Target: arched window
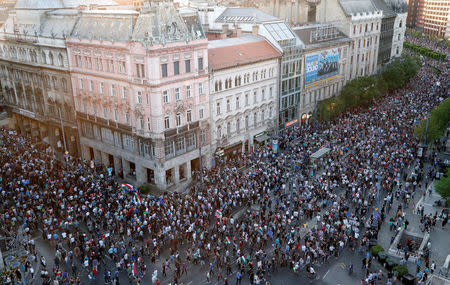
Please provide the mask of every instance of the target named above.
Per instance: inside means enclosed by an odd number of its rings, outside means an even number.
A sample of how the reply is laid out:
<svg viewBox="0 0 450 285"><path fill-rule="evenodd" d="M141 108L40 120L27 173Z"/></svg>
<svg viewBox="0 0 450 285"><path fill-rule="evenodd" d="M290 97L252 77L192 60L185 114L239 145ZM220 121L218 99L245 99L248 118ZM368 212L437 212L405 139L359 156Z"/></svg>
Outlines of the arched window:
<svg viewBox="0 0 450 285"><path fill-rule="evenodd" d="M61 53L58 55L58 61L60 66L63 67L64 65L64 59Z"/></svg>
<svg viewBox="0 0 450 285"><path fill-rule="evenodd" d="M42 50L41 59L43 64L47 64L47 60L46 53L43 51Z"/></svg>
<svg viewBox="0 0 450 285"><path fill-rule="evenodd" d="M49 56L50 65L54 65L54 58L52 52L51 53L50 51Z"/></svg>

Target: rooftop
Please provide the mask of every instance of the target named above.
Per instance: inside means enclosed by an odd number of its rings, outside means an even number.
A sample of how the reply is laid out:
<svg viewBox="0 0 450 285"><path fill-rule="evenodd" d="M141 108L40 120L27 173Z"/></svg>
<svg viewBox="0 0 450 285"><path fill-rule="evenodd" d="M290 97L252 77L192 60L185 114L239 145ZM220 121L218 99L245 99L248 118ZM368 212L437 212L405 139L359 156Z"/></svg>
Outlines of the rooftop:
<svg viewBox="0 0 450 285"><path fill-rule="evenodd" d="M378 11L378 10L371 0L339 0L339 2L344 11L347 15L357 14L358 13L372 13Z"/></svg>
<svg viewBox="0 0 450 285"><path fill-rule="evenodd" d="M328 46L331 44L345 42L350 40L345 34L336 27L331 25L321 24L316 24L312 25L297 27L293 28L294 33L299 37L301 41L305 44L306 48L314 48L324 46Z"/></svg>
<svg viewBox="0 0 450 285"><path fill-rule="evenodd" d="M76 8L82 5L93 5L91 4L100 5L112 6L119 5L115 1L111 0L17 0L15 7L15 9L53 9L72 8Z"/></svg>
<svg viewBox="0 0 450 285"><path fill-rule="evenodd" d="M279 21L279 19L271 15L261 11L255 8L227 8L215 21L219 23L259 23L275 21Z"/></svg>
<svg viewBox="0 0 450 285"><path fill-rule="evenodd" d="M282 55L264 39L254 36L244 36L239 38L231 38L218 40L209 42L208 59L209 65L212 70L218 70L257 62L276 58Z"/></svg>

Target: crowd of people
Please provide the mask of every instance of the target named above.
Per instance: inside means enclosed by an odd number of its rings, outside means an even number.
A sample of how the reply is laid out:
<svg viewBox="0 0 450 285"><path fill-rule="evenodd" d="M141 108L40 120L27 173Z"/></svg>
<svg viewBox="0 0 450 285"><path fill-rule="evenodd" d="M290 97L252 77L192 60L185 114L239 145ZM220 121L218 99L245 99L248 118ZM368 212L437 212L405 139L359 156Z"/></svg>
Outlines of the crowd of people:
<svg viewBox="0 0 450 285"><path fill-rule="evenodd" d="M436 52L439 52L445 55L449 55L450 53L450 47L446 41L439 42L428 40L427 38L423 37L418 37L411 35L410 36L407 32L406 37L406 41L410 42L410 43L418 45L423 47L428 48Z"/></svg>
<svg viewBox="0 0 450 285"><path fill-rule="evenodd" d="M216 166L197 175L196 182L185 194L169 193L158 196L136 194L138 189L126 189L106 172L92 169L90 163L70 157L68 163L59 162L51 149L21 136L14 130L0 129L2 165L0 169L1 215L0 232L7 237L23 231L23 246L40 262L40 270L33 276L42 279L43 284L81 284L80 273L87 270L90 279L103 278L107 284L119 284L121 275L127 274L130 282L140 284L146 274L151 274L153 283L178 285L190 266L201 266L209 283L214 277L223 284L238 283L246 277L253 284L262 284L264 279L285 266L295 272L305 271L311 278L315 278L317 266L339 256L345 248L365 255L362 266L366 271L362 284L374 284L380 273L372 271L369 247L377 238L379 229L396 202L393 224L404 225L406 218L404 213L416 191L422 191L429 179L419 162L417 170L425 173L423 179L414 185L404 177L408 167L416 165L418 142L412 135L414 125L447 95L447 86L435 82L445 82L448 75L445 65L430 61L420 69L417 75L405 88L395 91L376 101L371 107L346 113L329 123L315 123L285 130L280 135L280 150L276 155L269 146L242 155L249 169L241 173L233 160L219 161ZM56 251L51 265L36 248L33 236L37 232ZM331 151L312 165L310 155L324 146ZM16 275L12 274L4 280L4 284L15 284ZM429 64L440 71L439 75L430 69Z"/></svg>

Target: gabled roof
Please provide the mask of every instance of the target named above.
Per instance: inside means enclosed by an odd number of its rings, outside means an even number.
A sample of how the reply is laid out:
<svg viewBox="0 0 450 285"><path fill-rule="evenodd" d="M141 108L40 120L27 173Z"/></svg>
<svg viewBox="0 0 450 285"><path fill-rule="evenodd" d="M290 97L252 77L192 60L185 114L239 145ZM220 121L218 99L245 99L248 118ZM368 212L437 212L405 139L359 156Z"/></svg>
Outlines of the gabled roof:
<svg viewBox="0 0 450 285"><path fill-rule="evenodd" d="M397 16L396 15L396 14L391 8L391 7L386 4L385 1L381 0L372 0L374 4L377 8L378 9L383 11L383 18L388 18Z"/></svg>
<svg viewBox="0 0 450 285"><path fill-rule="evenodd" d="M370 13L378 11L380 9L377 9L371 0L339 0L339 2L345 13L345 14L350 15L360 13Z"/></svg>
<svg viewBox="0 0 450 285"><path fill-rule="evenodd" d="M246 36L239 38L230 38L209 42L208 55L208 63L211 70L218 70L243 65L276 58L281 56L281 54L265 40L261 38L253 36Z"/></svg>
<svg viewBox="0 0 450 285"><path fill-rule="evenodd" d="M279 19L271 15L261 11L255 8L227 8L215 21L219 23L260 23L274 21L278 21Z"/></svg>

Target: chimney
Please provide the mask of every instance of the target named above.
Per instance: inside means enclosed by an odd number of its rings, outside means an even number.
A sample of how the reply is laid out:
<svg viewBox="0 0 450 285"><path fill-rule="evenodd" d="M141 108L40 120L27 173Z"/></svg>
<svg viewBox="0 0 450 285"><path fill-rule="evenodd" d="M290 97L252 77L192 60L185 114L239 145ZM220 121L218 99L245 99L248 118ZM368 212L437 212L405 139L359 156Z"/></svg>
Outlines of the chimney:
<svg viewBox="0 0 450 285"><path fill-rule="evenodd" d="M237 26L236 29L236 37L238 37L238 38L242 36L242 29L241 28Z"/></svg>
<svg viewBox="0 0 450 285"><path fill-rule="evenodd" d="M253 35L257 36L259 33L259 26L257 25L253 25L252 28L252 35Z"/></svg>

